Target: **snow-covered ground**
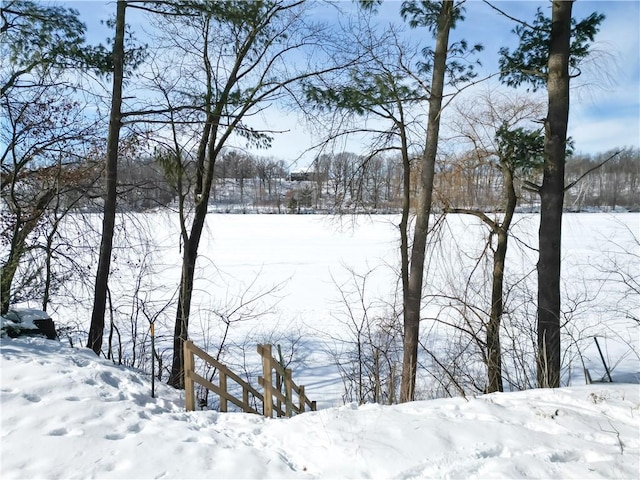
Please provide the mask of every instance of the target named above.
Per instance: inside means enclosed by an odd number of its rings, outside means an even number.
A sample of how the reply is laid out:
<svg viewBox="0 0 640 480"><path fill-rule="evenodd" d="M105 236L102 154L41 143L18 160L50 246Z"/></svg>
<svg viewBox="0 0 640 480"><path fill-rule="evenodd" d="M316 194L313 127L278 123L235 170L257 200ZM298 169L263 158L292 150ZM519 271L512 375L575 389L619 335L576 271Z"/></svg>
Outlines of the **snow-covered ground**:
<svg viewBox="0 0 640 480"><path fill-rule="evenodd" d="M461 398L424 401L396 406L350 405L302 414L291 419L268 419L250 414L203 411L186 413L181 393L159 384L156 398L151 398L149 380L134 370L116 366L85 349L75 349L58 342L41 339L1 339L1 442L0 477L4 479L25 478L69 479L78 478L401 478L638 478L640 462L640 386L629 384L596 384L588 386L485 395L465 400Z"/></svg>
<svg viewBox="0 0 640 480"><path fill-rule="evenodd" d="M156 398L151 398L148 373L116 366L85 349L69 347L66 334L61 342L32 339L1 339L1 478L555 478L637 478L640 471L640 369L637 295L639 218L637 214L569 214L564 217L563 266L565 368L562 382L572 387L555 390L537 390L417 402L396 406L342 404L344 387L329 349L350 340L349 322L338 286L358 316L357 302L368 305L371 315L387 310L397 283L397 216L355 217L244 215L211 215L201 248L190 336L214 353L225 329L221 317L232 320L223 361L250 374L259 364L254 344L261 342L281 343L293 362L294 380L306 386L309 397L319 402L320 410L286 420L269 420L243 413L185 412L183 394L157 382ZM180 261L175 217L161 212L136 216L137 225L147 228L147 239L124 227L117 247L111 286L115 316L123 334L125 354L137 353L138 366L149 343L147 319L132 316L136 304L144 315L154 315L161 354L170 337ZM457 286L475 262L485 230L469 217L449 216L437 245L430 246L428 287L432 292ZM518 215L514 226L507 267L510 281L517 280L535 267L537 215ZM88 322L88 303L79 287L72 303L65 296L56 298L49 313L59 325ZM592 338L598 335L615 383L584 385L583 366L597 379L605 374ZM430 342L443 342L448 332L429 319L434 306L426 303L424 329ZM518 316L529 317L528 303L511 303ZM509 295L525 297L534 290L521 289ZM357 296L366 277L363 299ZM91 242L80 228L79 237ZM75 289L71 278L65 287Z"/></svg>

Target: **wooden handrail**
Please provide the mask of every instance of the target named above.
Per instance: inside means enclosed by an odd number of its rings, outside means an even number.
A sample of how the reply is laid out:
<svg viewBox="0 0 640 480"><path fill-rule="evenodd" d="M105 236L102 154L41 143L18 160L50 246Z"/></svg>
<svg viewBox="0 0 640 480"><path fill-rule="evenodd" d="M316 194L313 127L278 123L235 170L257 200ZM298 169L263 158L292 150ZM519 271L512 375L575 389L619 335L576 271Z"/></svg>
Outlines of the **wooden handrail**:
<svg viewBox="0 0 640 480"><path fill-rule="evenodd" d="M268 344L266 345L258 345L257 350L263 360L263 376L259 377L258 381L264 390L264 415L270 419L273 415L274 409L273 398L277 399L276 406L276 415L289 417L294 414L303 413L307 405L311 411L315 411L317 407L316 402L309 400L306 396L304 387L296 385L292 379L292 373L291 369L284 369L282 365L272 356L272 346ZM284 379L284 394L277 388L273 387L273 378L272 373L275 369L276 384L281 385L280 379ZM293 404L293 397L294 392L298 398L297 406ZM281 406L284 402L285 410L283 413Z"/></svg>
<svg viewBox="0 0 640 480"><path fill-rule="evenodd" d="M224 372L226 376L230 377L233 380L239 385L246 389L256 397L262 400L262 394L257 390L223 364L195 345L192 341L188 341L190 350L191 350L200 358L209 363L220 371Z"/></svg>
<svg viewBox="0 0 640 480"><path fill-rule="evenodd" d="M217 386L205 378L193 371L189 371L186 375L194 381L217 394L221 397L221 405L223 399L230 402L243 409L244 412L258 414L259 412L254 409L247 403L238 399L222 388ZM226 406L225 409L220 411L226 411Z"/></svg>
<svg viewBox="0 0 640 480"><path fill-rule="evenodd" d="M184 344L185 382L185 395L186 411L195 411L195 382L217 394L220 398L220 412L227 412L227 402L230 402L237 406L247 413L260 413L249 404L249 393L259 400L263 402L263 395L227 367L193 344L193 342L186 340ZM219 385L216 385L209 380L201 376L195 372L195 363L194 354L218 370L219 378ZM242 388L243 396L242 400L235 397L227 391L227 379L230 378Z"/></svg>
<svg viewBox="0 0 640 480"><path fill-rule="evenodd" d="M258 378L259 385L264 389L264 395L223 364L195 345L187 339L184 343L184 358L185 402L187 411L195 411L195 387L196 383L220 396L220 411L226 413L229 401L247 413L262 414L269 418L273 417L274 410L278 417L290 417L294 414L303 413L308 405L311 411L316 411L316 402L308 399L306 395L304 386L298 386L293 382L291 369L286 369L272 357L272 345L258 345L257 349L262 358L263 375ZM195 355L218 370L219 385L217 385L195 372ZM242 400L229 393L227 382L229 378L242 388ZM251 406L249 394L262 403L263 408L262 412ZM294 404L293 397L295 393L298 401ZM284 394L279 388L284 385ZM274 379L279 387L274 387ZM274 406L274 397L276 401Z"/></svg>

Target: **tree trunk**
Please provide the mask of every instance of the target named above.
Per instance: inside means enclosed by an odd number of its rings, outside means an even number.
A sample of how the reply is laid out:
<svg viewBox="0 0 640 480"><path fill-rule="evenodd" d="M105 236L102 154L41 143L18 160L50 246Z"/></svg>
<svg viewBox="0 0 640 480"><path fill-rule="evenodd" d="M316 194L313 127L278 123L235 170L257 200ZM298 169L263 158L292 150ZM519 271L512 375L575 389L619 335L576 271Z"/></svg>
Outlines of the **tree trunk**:
<svg viewBox="0 0 640 480"><path fill-rule="evenodd" d="M188 337L188 331L191 303L194 284L195 268L201 236L205 223L214 175L215 162L217 153L215 149L219 117L208 112L197 154L197 163L200 169L196 180L197 184L196 206L190 232L188 234L184 213L184 203L187 196L181 196L180 203L181 233L184 244L181 278L180 282L178 304L174 329L174 341L171 372L167 383L175 388L184 389L184 357L183 346ZM210 102L211 96L209 89L207 97ZM206 109L210 108L209 102Z"/></svg>
<svg viewBox="0 0 640 480"><path fill-rule="evenodd" d="M208 195L204 195L207 199L198 203L189 237L184 246L182 273L174 333L173 358L171 372L167 383L175 388L184 389L184 363L183 346L188 337L188 328L192 295L194 284L195 268L199 244L207 215Z"/></svg>
<svg viewBox="0 0 640 480"><path fill-rule="evenodd" d="M401 241L400 245L401 263L401 276L403 296L403 306L407 302L409 274L409 225L410 203L410 186L411 168L410 164L409 153L405 146L406 144L403 134L403 146L402 150L403 170L403 183L402 206L401 220L399 225Z"/></svg>
<svg viewBox="0 0 640 480"><path fill-rule="evenodd" d="M569 75L568 70L571 34L571 23L572 1L561 1L557 0L552 2L552 21L549 51L547 87L548 91L548 112L545 124L544 168L543 181L540 191L541 203L541 210L539 234L538 291L538 353L537 378L539 387L560 387L560 311L561 229L564 189L564 177L567 130L569 107Z"/></svg>
<svg viewBox="0 0 640 480"><path fill-rule="evenodd" d="M94 301L87 347L92 349L98 356L101 352L103 339L104 321L111 256L116 213L118 150L121 122L122 86L123 82L125 17L126 0L118 0L117 5L115 37L113 51L113 83L111 108L107 146L106 173L106 193L104 207L102 237L100 246L98 267L96 275Z"/></svg>
<svg viewBox="0 0 640 480"><path fill-rule="evenodd" d="M443 0L438 19L436 42L429 106L427 131L425 151L421 163L420 187L413 242L411 253L408 287L404 300L404 326L402 375L400 393L400 403L414 400L416 376L420 318L425 252L431 211L432 197L441 113L448 46L449 34L453 19L453 0Z"/></svg>
<svg viewBox="0 0 640 480"><path fill-rule="evenodd" d="M24 245L14 247L15 240L12 243L9 256L0 270L0 314L4 315L8 312L11 301L13 279L18 268L20 256L24 250ZM16 239L15 234L14 239Z"/></svg>
<svg viewBox="0 0 640 480"><path fill-rule="evenodd" d="M486 332L487 350L487 362L488 384L487 392L503 391L501 360L500 329L504 306L504 272L508 243L508 234L517 203L517 197L515 191L513 179L513 172L507 165L501 165L505 185L506 195L505 215L501 224L496 226L497 243L493 261L491 307L489 321Z"/></svg>
<svg viewBox="0 0 640 480"><path fill-rule="evenodd" d="M27 239L37 226L51 200L55 197L56 189L51 189L42 192L38 198L36 198L31 215L26 219L22 219L22 210L14 196L12 191L11 196L13 204L16 206L16 222L12 232L11 243L8 257L0 269L0 314L6 314L9 308L12 296L12 284L23 254L27 251Z"/></svg>

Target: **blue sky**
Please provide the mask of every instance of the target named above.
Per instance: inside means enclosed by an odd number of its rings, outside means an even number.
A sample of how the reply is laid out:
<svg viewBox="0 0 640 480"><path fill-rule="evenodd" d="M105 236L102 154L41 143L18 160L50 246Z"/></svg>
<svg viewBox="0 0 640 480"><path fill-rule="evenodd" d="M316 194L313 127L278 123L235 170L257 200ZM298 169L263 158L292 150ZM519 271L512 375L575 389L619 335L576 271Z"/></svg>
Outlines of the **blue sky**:
<svg viewBox="0 0 640 480"><path fill-rule="evenodd" d="M577 152L596 153L623 146L640 147L640 1L595 1L577 0L573 8L574 17L581 19L596 11L607 15L592 49L596 52L594 59L572 83L572 89L569 133L574 139ZM498 49L503 46L514 47L517 38L511 31L514 26L512 21L499 15L480 0L467 0L466 5L466 20L459 24L453 35L454 39L464 38L471 43L482 43L485 49L481 55L484 71L488 73L497 71ZM291 130L276 138L270 151L259 153L294 160L316 140L301 125L300 119L295 115L278 112L278 128ZM63 3L80 11L81 17L88 27L88 37L91 42L103 41L110 32L99 23L115 13L115 2L80 0ZM550 12L550 1L516 1L495 2L496 6L517 18L530 22L538 6ZM402 23L399 14L400 2L388 0L379 7L378 20L382 26L387 23ZM428 45L434 44L430 34L423 30L412 30L409 34L412 39ZM317 14L330 22L336 9L324 7ZM142 26L139 15L130 15L134 30L139 30ZM356 7L349 1L340 3L342 9L348 11ZM299 163L303 165L309 161L308 156ZM351 149L357 149L357 145L351 144Z"/></svg>

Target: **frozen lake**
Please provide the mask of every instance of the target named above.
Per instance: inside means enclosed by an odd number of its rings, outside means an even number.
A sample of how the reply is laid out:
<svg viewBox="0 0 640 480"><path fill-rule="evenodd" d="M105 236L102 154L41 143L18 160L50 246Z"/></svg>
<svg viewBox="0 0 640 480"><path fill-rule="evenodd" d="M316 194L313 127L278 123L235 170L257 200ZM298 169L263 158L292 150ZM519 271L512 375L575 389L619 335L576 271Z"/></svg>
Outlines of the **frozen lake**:
<svg viewBox="0 0 640 480"><path fill-rule="evenodd" d="M214 351L225 338L224 360L250 371L258 360L254 344L261 342L281 343L293 358L294 375L298 382L308 386L309 396L331 405L341 403L344 388L335 364L335 354L341 342L353 340L353 319L390 316L401 307L398 292L399 239L397 215L331 217L320 215L233 215L211 214L208 218L198 261L190 334L196 343ZM602 335L608 361L616 366L615 372L625 378L638 378L638 325L628 316L633 311L638 318L638 299L624 283L624 275L639 276L638 251L639 214L565 214L563 226L563 288L566 325L564 343L579 349L566 359L565 383L584 383L582 362L598 375L603 369L591 336ZM176 215L158 212L132 216L139 233L129 224L121 233L110 287L122 333L140 336L139 345L148 341L146 318L138 313L138 325L132 326L134 306L145 302L147 315L157 315L156 332L161 343L172 336L181 257ZM429 244L423 328L426 341L436 353L449 345L442 343L452 333L441 321L457 322L450 305L445 305L438 299L444 296L463 297L479 309L487 308L489 260L480 260L488 232L475 218L449 214ZM506 268L507 282L511 287L506 303L513 317L530 326L535 322L535 273L538 215L520 214L514 221ZM90 304L88 295L74 304L54 303L56 318L86 318L87 330Z"/></svg>

